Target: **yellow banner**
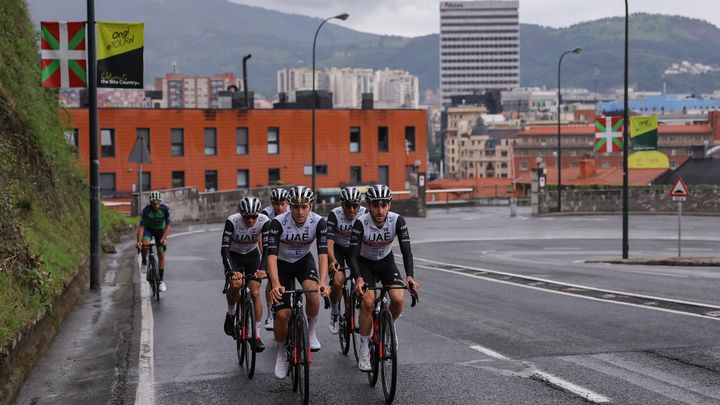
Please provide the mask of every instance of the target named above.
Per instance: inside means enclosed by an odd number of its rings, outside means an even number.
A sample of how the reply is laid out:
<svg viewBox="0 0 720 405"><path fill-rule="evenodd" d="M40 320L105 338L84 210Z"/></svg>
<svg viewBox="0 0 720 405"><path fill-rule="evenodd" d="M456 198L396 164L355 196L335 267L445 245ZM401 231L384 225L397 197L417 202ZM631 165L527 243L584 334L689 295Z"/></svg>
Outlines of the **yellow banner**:
<svg viewBox="0 0 720 405"><path fill-rule="evenodd" d="M667 169L671 166L668 157L663 153L656 151L643 151L641 152L636 152L628 156L628 167L631 169Z"/></svg>
<svg viewBox="0 0 720 405"><path fill-rule="evenodd" d="M142 48L144 45L144 23L118 22L97 22L98 32L98 52L97 59L100 60Z"/></svg>

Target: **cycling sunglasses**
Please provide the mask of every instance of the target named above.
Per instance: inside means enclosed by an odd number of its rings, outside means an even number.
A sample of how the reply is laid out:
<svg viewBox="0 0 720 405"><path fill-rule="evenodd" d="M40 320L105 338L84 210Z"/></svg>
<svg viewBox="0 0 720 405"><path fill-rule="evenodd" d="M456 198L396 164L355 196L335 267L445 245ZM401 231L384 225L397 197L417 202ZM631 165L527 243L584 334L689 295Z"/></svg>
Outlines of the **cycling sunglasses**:
<svg viewBox="0 0 720 405"><path fill-rule="evenodd" d="M359 209L360 205L359 203L344 203L342 204L345 209Z"/></svg>

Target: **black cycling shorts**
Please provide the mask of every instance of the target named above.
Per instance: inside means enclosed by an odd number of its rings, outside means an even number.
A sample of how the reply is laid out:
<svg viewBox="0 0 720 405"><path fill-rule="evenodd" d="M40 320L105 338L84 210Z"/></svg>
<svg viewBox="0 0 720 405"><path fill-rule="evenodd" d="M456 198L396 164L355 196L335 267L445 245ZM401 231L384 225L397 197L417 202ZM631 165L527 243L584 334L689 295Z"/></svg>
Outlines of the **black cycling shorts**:
<svg viewBox="0 0 720 405"><path fill-rule="evenodd" d="M364 281L368 286L368 288L374 288L376 285L376 281L380 281L383 286L396 285L404 285L403 279L395 262L393 253L391 251L386 257L377 261L371 260L360 256L359 259L360 273Z"/></svg>
<svg viewBox="0 0 720 405"><path fill-rule="evenodd" d="M245 254L241 254L230 251L230 255L229 255L231 267L234 272L238 272L243 271L247 280L251 281L262 282L255 277L255 273L259 268L261 259L260 254L258 249L257 249Z"/></svg>
<svg viewBox="0 0 720 405"><path fill-rule="evenodd" d="M319 279L317 267L312 254L308 253L304 257L293 263L288 262L281 260L277 260L278 272L279 280L282 286L287 290L295 289L295 280L299 281L299 288L302 288L302 283L306 280L311 280L317 282ZM273 305L273 312L285 308L290 308L291 304L290 295L284 295L281 303Z"/></svg>
<svg viewBox="0 0 720 405"><path fill-rule="evenodd" d="M335 258L338 264L341 268L345 267L349 271L349 263L348 257L349 253L349 248L340 246L336 244L334 246L334 252ZM354 278L354 277L351 271L349 276ZM334 271L331 278L331 282L334 276Z"/></svg>

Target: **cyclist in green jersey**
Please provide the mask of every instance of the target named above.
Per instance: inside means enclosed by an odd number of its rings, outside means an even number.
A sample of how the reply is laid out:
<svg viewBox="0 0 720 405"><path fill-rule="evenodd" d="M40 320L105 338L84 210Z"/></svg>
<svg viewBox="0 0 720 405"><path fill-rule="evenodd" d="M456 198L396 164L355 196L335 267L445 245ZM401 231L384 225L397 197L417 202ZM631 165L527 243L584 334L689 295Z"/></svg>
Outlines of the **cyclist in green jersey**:
<svg viewBox="0 0 720 405"><path fill-rule="evenodd" d="M147 255L150 242L154 237L159 261L159 276L160 280L159 287L159 291L166 291L166 286L163 280L165 265L165 252L167 248L167 238L171 230L170 212L169 207L161 203L161 195L159 191L154 191L149 194L150 204L144 207L138 229L136 247L142 251L142 261L143 265L147 265Z"/></svg>

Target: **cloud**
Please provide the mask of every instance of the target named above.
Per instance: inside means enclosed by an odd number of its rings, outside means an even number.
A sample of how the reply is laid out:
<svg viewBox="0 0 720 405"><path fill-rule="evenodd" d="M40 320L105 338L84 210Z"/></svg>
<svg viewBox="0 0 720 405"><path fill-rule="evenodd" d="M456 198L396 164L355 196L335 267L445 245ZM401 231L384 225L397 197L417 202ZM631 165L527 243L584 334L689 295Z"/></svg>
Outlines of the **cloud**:
<svg viewBox="0 0 720 405"><path fill-rule="evenodd" d="M388 35L417 36L439 32L439 0L305 0L231 0L231 1L290 13L322 18L345 12L350 14L350 18L341 24L350 28L365 32ZM581 22L607 17L624 15L624 2L620 0L612 2L565 0L520 0L520 22L556 27L565 27ZM720 7L717 7L717 0L631 0L630 5L630 13L641 12L681 15L706 20L720 27Z"/></svg>

